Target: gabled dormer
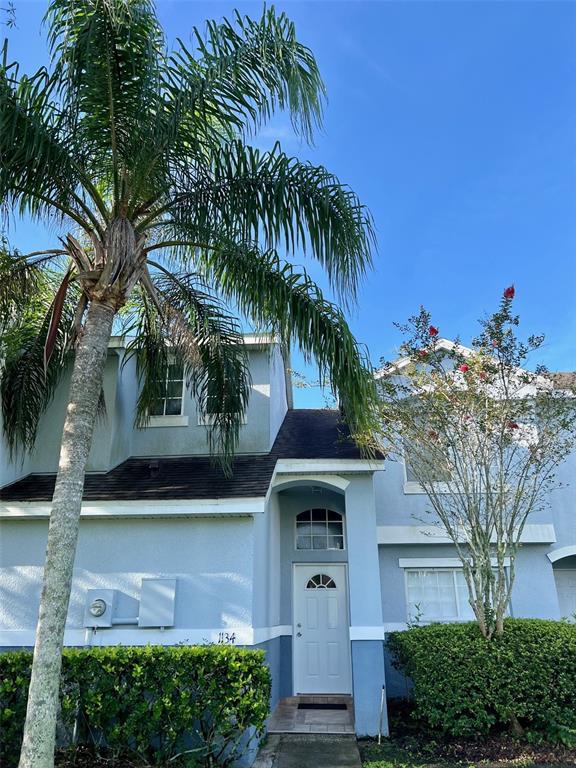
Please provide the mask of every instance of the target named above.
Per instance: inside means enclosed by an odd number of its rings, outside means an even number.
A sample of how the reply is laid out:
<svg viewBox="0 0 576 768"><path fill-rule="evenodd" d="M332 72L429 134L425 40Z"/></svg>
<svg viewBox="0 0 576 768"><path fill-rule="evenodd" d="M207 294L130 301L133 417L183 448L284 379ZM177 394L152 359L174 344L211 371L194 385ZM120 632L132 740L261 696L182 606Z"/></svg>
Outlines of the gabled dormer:
<svg viewBox="0 0 576 768"><path fill-rule="evenodd" d="M207 437L211 415L202 412L186 385L182 372L172 366L168 368L164 400L157 403L146 426L137 429L135 422L138 383L135 360L127 356L125 338L113 337L110 341L104 376L103 393L104 408L98 418L88 463L88 472L107 472L129 457L206 456L209 452ZM270 451L291 401L291 385L288 363L277 339L269 335L246 335L244 339L251 377L251 393L237 448L237 454L264 454ZM47 410L41 420L35 450L11 460L4 444L0 456L0 487L28 473L51 473L57 469L70 375L65 373Z"/></svg>

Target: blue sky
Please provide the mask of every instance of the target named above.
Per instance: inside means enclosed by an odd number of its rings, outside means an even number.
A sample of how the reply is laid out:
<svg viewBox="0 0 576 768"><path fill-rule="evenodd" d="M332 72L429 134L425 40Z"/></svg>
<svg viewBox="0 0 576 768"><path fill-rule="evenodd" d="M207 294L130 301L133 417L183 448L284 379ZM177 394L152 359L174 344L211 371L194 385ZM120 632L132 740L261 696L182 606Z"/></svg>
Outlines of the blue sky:
<svg viewBox="0 0 576 768"><path fill-rule="evenodd" d="M276 2L296 23L300 39L314 50L329 92L324 126L311 149L293 136L287 116L279 115L256 141L265 147L278 138L287 152L327 167L357 192L374 216L378 240L374 271L366 279L350 321L357 338L368 346L372 360L393 356L400 339L392 323L404 320L422 304L430 309L443 337L459 335L464 343L475 334L477 319L497 306L503 287L515 283L517 308L525 334L543 332L547 338L537 360L556 370L576 369L576 3L507 1L298 2ZM261 13L261 2L190 2L159 0L158 10L169 39L179 36L188 42L191 28L208 18L231 17L234 7L252 16ZM16 0L18 30L8 30L11 55L28 71L48 60L40 24L46 3ZM11 240L22 248L38 248L46 242L45 232L27 222L16 222L11 231ZM299 406L322 405L322 395L315 389L296 393ZM324 288L322 272L314 265L306 264ZM293 367L304 372L304 364L296 356Z"/></svg>

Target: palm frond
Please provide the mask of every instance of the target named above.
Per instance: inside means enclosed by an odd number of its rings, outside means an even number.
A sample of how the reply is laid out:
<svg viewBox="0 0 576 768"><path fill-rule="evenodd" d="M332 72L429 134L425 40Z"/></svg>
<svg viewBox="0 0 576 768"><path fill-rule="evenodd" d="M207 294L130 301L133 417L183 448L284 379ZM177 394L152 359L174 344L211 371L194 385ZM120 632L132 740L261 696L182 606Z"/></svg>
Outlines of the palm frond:
<svg viewBox="0 0 576 768"><path fill-rule="evenodd" d="M208 117L213 125L227 126L240 133L258 127L279 108L289 109L294 129L308 140L312 138L313 131L321 122L325 90L314 56L308 48L297 41L294 25L284 13L277 15L273 7L264 11L259 21L235 13L234 24L226 19L221 22L208 21L205 36L197 29L193 29L198 53L192 53L180 40L180 49L170 59L169 74L165 86L180 114L191 107L204 119Z"/></svg>
<svg viewBox="0 0 576 768"><path fill-rule="evenodd" d="M166 212L173 219L172 234L176 240L191 234L217 232L220 237L255 242L261 239L265 248L282 248L290 252L300 249L307 250L324 266L331 283L343 299L355 299L360 279L371 266L371 247L374 241L371 217L354 193L324 168L301 162L284 154L278 144L272 152L262 152L238 142L232 142L212 154L210 168L205 170L197 163L192 178L182 178L182 193L175 195L175 205Z"/></svg>
<svg viewBox="0 0 576 768"><path fill-rule="evenodd" d="M74 316L78 298L77 288L71 286L63 303L59 323L54 329L50 359L45 362L45 347L50 330L54 299L62 279L62 273L45 271L34 275L33 291L30 285L21 296L18 311L4 326L0 338L0 356L3 362L0 372L0 388L5 434L11 454L14 455L19 445L30 450L35 442L39 421L50 401L66 367L71 336L74 332Z"/></svg>
<svg viewBox="0 0 576 768"><path fill-rule="evenodd" d="M164 38L151 0L53 0L48 9L49 37L59 91L70 126L86 148L87 162L94 176L107 184L117 206L128 198L131 173L144 143L150 138L148 120L153 119L158 107L159 68L164 57Z"/></svg>
<svg viewBox="0 0 576 768"><path fill-rule="evenodd" d="M193 52L179 40L179 49L162 63L160 93L157 107L143 117L150 128L148 139L132 146L137 160L133 166L143 171L134 186L133 200L160 201L165 199L183 164L188 168L195 159L206 160L211 153L237 137L251 135L278 109L288 109L295 131L310 141L314 130L321 122L325 89L315 60L310 50L296 40L294 24L285 16L269 8L257 22L236 13L234 21L208 22L205 34L194 28L196 48ZM162 187L162 171L165 175L164 194L157 194Z"/></svg>
<svg viewBox="0 0 576 768"><path fill-rule="evenodd" d="M225 298L236 302L240 310L260 326L265 326L278 333L284 342L292 340L308 359L314 357L319 367L320 379L329 383L334 393L338 395L352 433L359 438L364 438L372 428L374 411L377 401L373 372L367 356L358 345L340 308L325 300L320 289L304 271L298 273L289 263L283 263L274 251L261 252L255 246L230 244L203 254L203 264L207 274L217 285Z"/></svg>
<svg viewBox="0 0 576 768"><path fill-rule="evenodd" d="M134 337L128 345L128 357L136 355L137 373L142 387L137 406L137 425L146 426L153 403L162 398L167 366L174 364L182 367L187 385L195 398L200 412L207 415L207 427L210 452L227 468L238 440L240 427L250 395L250 375L241 331L237 321L226 312L222 304L210 294L200 277L194 273L173 274L159 267L152 277L154 292L153 296L143 291L141 304L135 307L134 320L127 332Z"/></svg>
<svg viewBox="0 0 576 768"><path fill-rule="evenodd" d="M21 254L10 250L7 242L3 239L0 243L0 338L5 328L14 323L21 311L22 307L27 305L38 292L42 274L41 267L23 258Z"/></svg>
<svg viewBox="0 0 576 768"><path fill-rule="evenodd" d="M88 181L72 158L80 150L63 129L63 115L54 98L57 81L43 67L31 76L19 76L18 66L7 62L7 46L5 42L0 67L0 197L4 205L17 206L21 213L29 212L34 216L68 216L86 230L88 220L98 229L99 221L82 198L81 187L90 188Z"/></svg>
<svg viewBox="0 0 576 768"><path fill-rule="evenodd" d="M123 330L130 340L127 345L123 366L134 357L136 362L136 373L139 384L139 393L136 406L135 427L142 428L148 425L153 404L164 396L164 384L169 361L169 351L162 319L157 307L143 287L139 286L136 290L131 303L124 315Z"/></svg>

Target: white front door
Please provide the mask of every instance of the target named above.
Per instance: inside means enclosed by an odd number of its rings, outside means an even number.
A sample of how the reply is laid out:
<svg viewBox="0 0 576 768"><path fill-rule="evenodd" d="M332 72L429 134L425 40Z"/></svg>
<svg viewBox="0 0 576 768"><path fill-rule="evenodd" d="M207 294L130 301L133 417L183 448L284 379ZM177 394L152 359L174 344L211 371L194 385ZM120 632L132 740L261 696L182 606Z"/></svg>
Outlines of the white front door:
<svg viewBox="0 0 576 768"><path fill-rule="evenodd" d="M299 565L294 565L294 594L293 598L294 614L293 641L294 673L295 694L351 694L351 670L346 569L346 564Z"/></svg>
<svg viewBox="0 0 576 768"><path fill-rule="evenodd" d="M576 570L568 569L555 569L554 573L557 590L561 617L570 618L573 620L576 618Z"/></svg>

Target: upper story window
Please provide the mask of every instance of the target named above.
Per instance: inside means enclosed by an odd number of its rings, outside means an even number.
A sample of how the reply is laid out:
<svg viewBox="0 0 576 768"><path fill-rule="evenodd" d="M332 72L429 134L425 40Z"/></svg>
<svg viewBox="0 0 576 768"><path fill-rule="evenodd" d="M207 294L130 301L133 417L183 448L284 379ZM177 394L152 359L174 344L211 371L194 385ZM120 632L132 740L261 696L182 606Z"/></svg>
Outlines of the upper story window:
<svg viewBox="0 0 576 768"><path fill-rule="evenodd" d="M296 516L296 550L344 550L344 528L343 517L340 513L324 508L315 508L304 511Z"/></svg>
<svg viewBox="0 0 576 768"><path fill-rule="evenodd" d="M405 570L408 619L412 621L416 620L424 622L443 621L466 621L474 619L474 614L468 600L468 589L462 569L409 569Z"/></svg>
<svg viewBox="0 0 576 768"><path fill-rule="evenodd" d="M183 413L184 397L184 377L182 365L174 364L170 364L167 366L165 379L160 382L162 391L162 396L155 400L150 408L149 414L154 417L163 416L178 416Z"/></svg>
<svg viewBox="0 0 576 768"><path fill-rule="evenodd" d="M222 404L222 394L218 389L213 381L209 379L207 386L207 391L204 408L198 410L198 425L210 426L214 423L216 417L223 411ZM241 422L244 426L247 422L247 415L245 410Z"/></svg>

